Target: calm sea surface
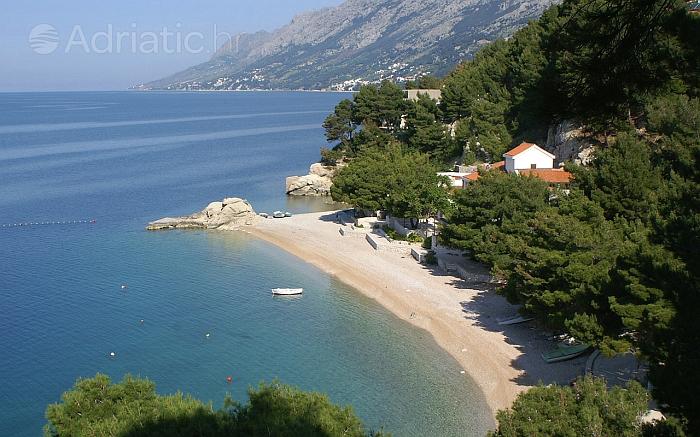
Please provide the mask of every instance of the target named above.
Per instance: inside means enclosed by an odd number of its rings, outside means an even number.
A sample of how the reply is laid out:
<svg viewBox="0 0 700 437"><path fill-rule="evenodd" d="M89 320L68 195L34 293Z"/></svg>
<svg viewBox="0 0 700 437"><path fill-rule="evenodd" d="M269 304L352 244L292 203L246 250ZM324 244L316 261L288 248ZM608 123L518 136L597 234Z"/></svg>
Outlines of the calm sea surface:
<svg viewBox="0 0 700 437"><path fill-rule="evenodd" d="M105 372L118 381L126 372L154 379L160 393L183 391L220 406L227 392L244 401L247 387L276 378L306 389L327 392L336 403L352 405L369 427L389 430L396 436L482 436L491 424L484 399L472 380L459 374L458 364L435 344L430 335L401 321L375 303L304 262L247 235L235 233L178 232L150 233L143 230L148 220L200 210L210 201L233 195L248 198L259 212L283 209L301 213L332 208L320 200L288 200L283 193L285 176L305 173L325 142L320 124L337 102L348 95L311 93L97 93L0 94L0 436L38 436L42 430L45 407L78 379ZM305 287L302 299L273 299L268 291L275 286ZM55 223L95 219L95 223L10 226L22 223Z"/></svg>

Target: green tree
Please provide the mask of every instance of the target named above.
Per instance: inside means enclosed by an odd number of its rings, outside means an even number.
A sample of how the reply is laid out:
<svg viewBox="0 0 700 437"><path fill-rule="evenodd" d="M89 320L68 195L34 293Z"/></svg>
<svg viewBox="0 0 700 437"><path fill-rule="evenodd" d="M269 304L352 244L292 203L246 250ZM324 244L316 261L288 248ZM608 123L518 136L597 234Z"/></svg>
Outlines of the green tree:
<svg viewBox="0 0 700 437"><path fill-rule="evenodd" d="M45 413L49 423L45 428L45 435L58 437L79 436L108 436L121 435L128 436L151 435L155 436L230 435L234 428L231 418L226 415L215 412L210 404L205 404L181 393L167 396L158 396L155 391L155 384L151 381L134 378L128 375L118 384L112 384L108 376L98 374L95 378L77 380L73 389L64 393L61 398L61 403L49 405Z"/></svg>
<svg viewBox="0 0 700 437"><path fill-rule="evenodd" d="M426 76L421 76L414 81L408 81L406 84L406 89L441 89L442 85L442 80L436 77L428 75L424 75Z"/></svg>
<svg viewBox="0 0 700 437"><path fill-rule="evenodd" d="M275 384L261 384L257 390L249 390L249 403L237 409L234 414L236 423L236 435L245 436L264 436L295 437L299 436L320 437L338 436L363 437L368 435L365 430L363 425L350 407L340 407L332 404L327 396L317 393L306 393L295 388L274 383ZM377 436L382 434L370 433Z"/></svg>
<svg viewBox="0 0 700 437"><path fill-rule="evenodd" d="M688 19L684 2L676 0L634 0L622 1L590 0L566 0L559 8L559 28L552 36L548 45L555 73L551 85L561 97L551 101L566 115L570 114L608 123L614 116L623 115L637 108L643 95L671 85L678 65L682 65L683 51L678 39L678 29L680 22Z"/></svg>
<svg viewBox="0 0 700 437"><path fill-rule="evenodd" d="M353 121L353 105L352 101L345 99L340 102L335 108L334 112L326 118L323 124L327 141L345 148L352 141L353 135L358 126Z"/></svg>
<svg viewBox="0 0 700 437"><path fill-rule="evenodd" d="M430 162L427 155L412 151L408 151L398 144L391 144L385 149L370 149L354 159L334 177L331 193L334 200L351 204L360 209L370 211L384 210L397 217L425 219L448 206L446 183L437 174L437 170Z"/></svg>
<svg viewBox="0 0 700 437"><path fill-rule="evenodd" d="M636 382L632 382L625 388L616 387L609 390L604 380L599 378L586 377L578 380L574 387L548 386L538 386L520 394L510 410L500 411L497 415L498 429L489 435L494 437L539 436L641 436L642 427L638 420L639 416L647 411L648 396L645 390Z"/></svg>
<svg viewBox="0 0 700 437"><path fill-rule="evenodd" d="M356 124L361 124L368 120L374 123L378 126L393 131L399 128L401 124L401 119L404 114L406 107L403 90L392 82L384 81L378 87L373 85L364 85L354 97L353 120Z"/></svg>
<svg viewBox="0 0 700 437"><path fill-rule="evenodd" d="M381 433L366 433L362 424L350 407L340 407L332 404L326 396L316 393L307 393L295 388L277 383L260 385L258 389L249 389L249 401L245 406L227 398L224 409L216 410L210 405L181 394L162 396L156 394L154 382L126 376L121 383L113 384L107 376L98 374L95 378L77 380L73 389L62 394L62 403L49 405L46 412L48 423L45 428L45 435L58 437L81 436L97 437L118 435L127 437L156 436L219 436L223 437L308 436L328 437L382 435Z"/></svg>
<svg viewBox="0 0 700 437"><path fill-rule="evenodd" d="M591 167L579 167L574 170L580 182L580 186L589 197L601 205L609 219L620 217L630 221L639 220L648 222L654 214L657 202L656 192L660 185L659 172L652 167L652 153L648 144L632 135L624 133L619 135L613 146L598 152Z"/></svg>
<svg viewBox="0 0 700 437"><path fill-rule="evenodd" d="M549 193L545 182L537 179L521 177L496 170L483 172L480 179L471 183L463 190L458 191L454 197L455 207L449 217L449 223L442 228L440 236L442 243L448 246L469 251L475 259L494 265L497 258L507 256L508 251L507 247L491 247L487 250L480 250L487 232L496 232L505 225L512 223L523 223L538 211L545 209L548 205Z"/></svg>

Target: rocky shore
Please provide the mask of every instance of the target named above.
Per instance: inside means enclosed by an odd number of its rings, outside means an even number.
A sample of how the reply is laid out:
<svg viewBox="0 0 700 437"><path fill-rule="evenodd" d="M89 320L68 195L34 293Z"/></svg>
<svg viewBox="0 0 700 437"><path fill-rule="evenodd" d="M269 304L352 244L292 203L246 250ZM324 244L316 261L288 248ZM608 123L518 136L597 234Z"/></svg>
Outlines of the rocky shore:
<svg viewBox="0 0 700 437"><path fill-rule="evenodd" d="M332 178L336 170L334 167L326 167L319 163L311 165L308 175L302 176L291 176L286 179L286 194L292 196L329 196L332 183Z"/></svg>
<svg viewBox="0 0 700 437"><path fill-rule="evenodd" d="M234 230L239 229L244 226L253 226L259 218L250 203L244 199L236 198L227 198L222 201L210 203L205 209L200 212L188 216L172 218L168 217L149 223L146 229L151 231L177 229L203 229Z"/></svg>

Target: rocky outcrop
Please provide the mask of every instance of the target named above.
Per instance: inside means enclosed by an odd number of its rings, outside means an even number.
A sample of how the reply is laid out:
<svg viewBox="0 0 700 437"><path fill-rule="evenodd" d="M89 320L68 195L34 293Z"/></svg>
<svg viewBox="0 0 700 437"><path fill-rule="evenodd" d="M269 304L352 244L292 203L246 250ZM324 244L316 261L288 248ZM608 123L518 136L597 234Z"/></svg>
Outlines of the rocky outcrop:
<svg viewBox="0 0 700 437"><path fill-rule="evenodd" d="M286 179L286 194L293 196L326 196L330 195L330 191L332 184L332 178L336 170L334 167L326 167L318 163L311 166L308 175L302 176L291 176Z"/></svg>
<svg viewBox="0 0 700 437"><path fill-rule="evenodd" d="M556 156L556 161L561 163L571 161L580 164L586 165L590 163L593 158L596 144L595 140L585 128L585 127L573 121L565 120L557 124L551 126L548 133L546 149Z"/></svg>
<svg viewBox="0 0 700 437"><path fill-rule="evenodd" d="M237 198L227 198L220 202L212 202L202 211L189 216L173 218L165 218L149 223L147 230L193 229L205 229L234 230L246 226L253 225L259 218L250 203L243 199Z"/></svg>

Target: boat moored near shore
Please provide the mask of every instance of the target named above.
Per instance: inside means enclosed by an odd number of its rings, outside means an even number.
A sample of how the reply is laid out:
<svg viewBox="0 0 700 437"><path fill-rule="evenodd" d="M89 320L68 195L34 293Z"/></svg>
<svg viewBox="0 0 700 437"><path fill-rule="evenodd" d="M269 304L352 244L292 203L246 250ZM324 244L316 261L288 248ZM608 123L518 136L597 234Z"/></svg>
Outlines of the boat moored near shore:
<svg viewBox="0 0 700 437"><path fill-rule="evenodd" d="M276 288L271 290L273 295L282 296L292 296L299 295L303 294L303 288Z"/></svg>

